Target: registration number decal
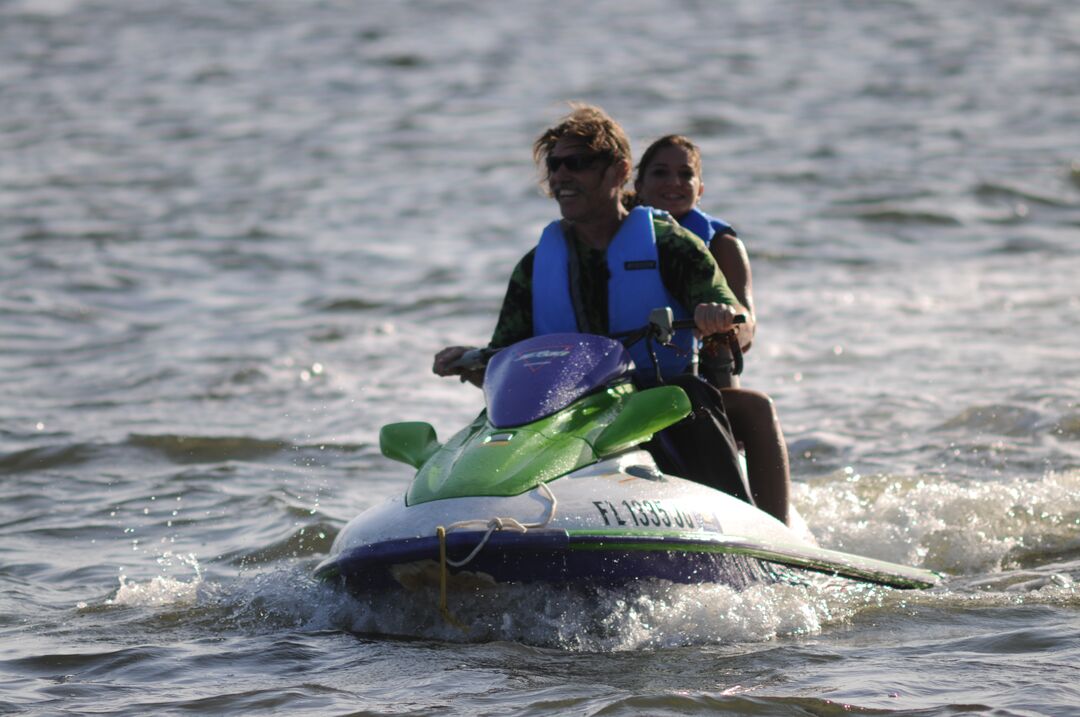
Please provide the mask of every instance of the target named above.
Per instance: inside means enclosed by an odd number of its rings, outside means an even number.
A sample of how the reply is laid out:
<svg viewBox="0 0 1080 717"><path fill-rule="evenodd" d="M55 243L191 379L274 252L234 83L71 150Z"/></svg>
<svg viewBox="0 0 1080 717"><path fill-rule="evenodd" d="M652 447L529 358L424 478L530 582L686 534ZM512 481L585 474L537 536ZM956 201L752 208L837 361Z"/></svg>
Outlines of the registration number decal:
<svg viewBox="0 0 1080 717"><path fill-rule="evenodd" d="M623 526L630 525L637 527L661 527L696 528L694 521L689 514L671 506L665 507L665 502L657 500L623 500L617 505L609 501L592 501L606 526L615 525Z"/></svg>

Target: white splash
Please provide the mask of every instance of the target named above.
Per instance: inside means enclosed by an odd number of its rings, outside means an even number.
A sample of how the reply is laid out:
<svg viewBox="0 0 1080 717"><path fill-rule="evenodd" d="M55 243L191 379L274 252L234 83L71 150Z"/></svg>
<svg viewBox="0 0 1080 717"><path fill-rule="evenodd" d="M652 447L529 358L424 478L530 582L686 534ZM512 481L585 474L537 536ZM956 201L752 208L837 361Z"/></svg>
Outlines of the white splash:
<svg viewBox="0 0 1080 717"><path fill-rule="evenodd" d="M198 590L203 581L200 567L195 554L179 555L165 553L157 561L166 573L178 565L188 567L195 574L186 580L164 574L141 583L130 580L123 574L119 576L120 587L114 597L105 601L106 605L132 607L195 606L198 596Z"/></svg>
<svg viewBox="0 0 1080 717"><path fill-rule="evenodd" d="M1014 568L1028 558L1037 561L1041 551L1051 552L1067 545L1080 550L1080 471L1049 473L1037 480L1014 478L987 480L957 480L939 476L856 475L851 470L794 486L794 501L822 546L896 562L912 564L956 575L983 573Z"/></svg>

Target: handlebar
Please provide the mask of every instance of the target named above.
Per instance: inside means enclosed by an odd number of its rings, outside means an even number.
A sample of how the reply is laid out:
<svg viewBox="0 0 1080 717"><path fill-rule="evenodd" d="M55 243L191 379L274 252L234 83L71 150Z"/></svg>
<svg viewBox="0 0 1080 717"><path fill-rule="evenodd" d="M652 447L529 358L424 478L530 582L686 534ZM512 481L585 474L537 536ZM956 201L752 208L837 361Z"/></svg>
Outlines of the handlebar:
<svg viewBox="0 0 1080 717"><path fill-rule="evenodd" d="M726 338L728 348L732 356L731 374L736 376L742 373L744 366L744 358L742 348L736 336L733 331L727 331ZM684 319L671 322L674 330L681 330L697 328L693 319ZM747 320L746 315L740 314L733 317L732 323L736 325L745 324ZM695 356L692 372L696 375L698 370L698 363ZM695 355L698 349L695 345Z"/></svg>
<svg viewBox="0 0 1080 717"><path fill-rule="evenodd" d="M692 318L675 320L670 307L662 307L651 310L648 321L643 327L629 331L610 334L610 338L619 339L628 347L643 339L650 343L655 340L662 345L669 345L676 331L696 328L696 323ZM460 369L464 373L485 369L488 362L501 348L484 347L469 349L454 361L448 364L447 368ZM734 359L733 373L740 374L743 366L742 352L737 340L732 332L728 332L728 343ZM732 324L746 324L747 318L744 314L738 314L732 320ZM695 343L692 364L692 372L697 374L697 347Z"/></svg>
<svg viewBox="0 0 1080 717"><path fill-rule="evenodd" d="M670 307L662 307L651 310L647 324L639 329L612 334L611 338L620 339L627 348L645 339L647 349L652 359L656 373L657 383L663 383L659 365L653 345L653 340L663 346L670 345L675 331L697 328L694 319L683 319L675 320ZM726 339L733 358L732 372L734 376L742 372L744 365L742 350L734 331L727 331ZM690 363L690 373L698 376L699 370L698 342L693 342ZM732 324L744 324L748 321L745 314L737 314L732 319Z"/></svg>
<svg viewBox="0 0 1080 717"><path fill-rule="evenodd" d="M692 319L681 319L672 321L672 328L678 330L696 328L696 322ZM743 314L737 314L732 318L732 323L736 325L745 324L747 323L747 317Z"/></svg>
<svg viewBox="0 0 1080 717"><path fill-rule="evenodd" d="M629 331L611 334L611 338L625 339L624 343L630 345L644 338L654 338L662 344L670 343L674 332L678 330L692 329L696 328L696 323L692 318L675 320L670 306L653 309L650 313L648 323L643 327ZM745 324L748 318L742 314L738 314L732 320L732 324Z"/></svg>
<svg viewBox="0 0 1080 717"><path fill-rule="evenodd" d="M448 368L455 369L459 368L466 372L470 372L484 368L487 364L491 357L501 349L497 349L488 347L482 348L474 348L467 351L460 357L454 361L448 364Z"/></svg>

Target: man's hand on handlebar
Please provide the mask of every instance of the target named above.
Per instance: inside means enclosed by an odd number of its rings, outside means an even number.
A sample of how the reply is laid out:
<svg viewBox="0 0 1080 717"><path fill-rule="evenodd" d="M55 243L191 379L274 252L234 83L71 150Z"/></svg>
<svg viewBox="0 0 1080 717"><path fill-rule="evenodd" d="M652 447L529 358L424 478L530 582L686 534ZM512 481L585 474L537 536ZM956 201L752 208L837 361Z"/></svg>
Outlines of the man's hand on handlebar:
<svg viewBox="0 0 1080 717"><path fill-rule="evenodd" d="M469 382L477 386L482 386L486 366L478 354L479 350L474 347L462 346L452 346L443 349L436 354L432 369L434 373L440 376L460 376L462 382ZM472 356L466 356L471 352Z"/></svg>
<svg viewBox="0 0 1080 717"><path fill-rule="evenodd" d="M701 303L696 306L694 312L694 320L697 331L701 336L709 336L713 334L725 333L733 328L736 322L735 318L738 313L735 308L727 304L709 303Z"/></svg>
<svg viewBox="0 0 1080 717"><path fill-rule="evenodd" d="M432 369L435 374L441 376L448 376L461 375L463 372L463 367L456 364L466 352L473 349L475 347L461 346L451 346L443 349L435 355Z"/></svg>

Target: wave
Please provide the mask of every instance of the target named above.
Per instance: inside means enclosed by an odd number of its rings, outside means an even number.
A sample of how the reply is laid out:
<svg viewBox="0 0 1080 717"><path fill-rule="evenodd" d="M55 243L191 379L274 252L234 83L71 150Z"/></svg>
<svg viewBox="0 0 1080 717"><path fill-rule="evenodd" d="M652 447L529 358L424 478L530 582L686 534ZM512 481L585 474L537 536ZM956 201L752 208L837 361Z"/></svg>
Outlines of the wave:
<svg viewBox="0 0 1080 717"><path fill-rule="evenodd" d="M112 624L119 610L127 612L126 622L145 623L148 629L181 625L191 629L212 629L215 635L272 633L283 629L307 632L340 631L363 635L469 643L511 642L578 652L605 653L768 642L781 638L814 635L869 615L908 613L921 609L946 610L1028 605L1080 606L1080 561L1064 569L1004 573L995 580L949 580L944 587L929 591L901 591L822 576L799 584L756 585L741 591L720 585L686 585L650 580L620 589L512 585L490 586L448 595L449 622L441 612L437 589L402 590L362 599L311 578L311 560L236 579L206 577L193 556L170 556L172 572L139 581L121 576L119 586L110 596L93 604L79 603L79 613L104 615ZM187 565L188 576L176 575L175 567Z"/></svg>
<svg viewBox="0 0 1080 717"><path fill-rule="evenodd" d="M169 434L152 435L132 434L127 441L129 445L153 451L162 455L175 463L202 463L235 460L243 461L261 459L273 456L289 449L292 445L284 440L223 436L225 437Z"/></svg>
<svg viewBox="0 0 1080 717"><path fill-rule="evenodd" d="M848 218L870 223L883 223L904 225L921 224L936 226L959 226L964 223L957 217L948 213L934 210L910 208L885 204L885 205L844 208L834 207L823 212L824 216L834 218Z"/></svg>
<svg viewBox="0 0 1080 717"><path fill-rule="evenodd" d="M387 306L387 302L358 297L340 297L338 298L329 298L311 299L305 302L305 306L318 312L333 313L340 313L363 312L381 309Z"/></svg>
<svg viewBox="0 0 1080 717"><path fill-rule="evenodd" d="M987 253L1008 256L1014 255L1035 254L1065 255L1073 251L1068 247L1048 240L1032 237L1017 237L1007 239L994 248L990 249Z"/></svg>
<svg viewBox="0 0 1080 717"><path fill-rule="evenodd" d="M285 455L300 457L314 452L323 455L330 453L347 454L365 450L368 446L362 443L299 444L280 439L269 439L239 436L208 436L189 434L130 434L126 440L114 443L64 443L27 448L0 455L0 475L73 468L96 462L108 461L118 465L131 462L130 448L151 452L173 464L220 463L234 461L262 461Z"/></svg>
<svg viewBox="0 0 1080 717"><path fill-rule="evenodd" d="M339 531L339 527L326 520L320 520L293 529L284 537L272 543L223 555L218 559L243 568L247 568L300 558L326 555ZM309 510L302 511L309 517L313 511Z"/></svg>
<svg viewBox="0 0 1080 717"><path fill-rule="evenodd" d="M793 501L822 546L922 567L955 576L992 575L1021 568L1030 569L1080 557L1080 470L1048 473L1040 478L992 477L959 479L941 475L859 475L850 469L794 485Z"/></svg>
<svg viewBox="0 0 1080 717"><path fill-rule="evenodd" d="M972 431L976 436L987 432L1009 436L1022 436L1033 435L1045 426L1046 420L1042 413L1027 407L1004 404L992 404L970 407L938 426L938 430L957 430Z"/></svg>
<svg viewBox="0 0 1080 717"><path fill-rule="evenodd" d="M654 580L621 590L505 585L449 596L448 607L457 624L446 621L440 613L437 590L420 589L361 599L310 578L310 565L304 564L232 580L207 580L193 556L169 559L189 566L191 574L184 578L169 573L137 582L122 576L119 587L107 598L94 604L80 603L77 608L86 615L121 610L142 610L133 620L212 626L216 633L300 628L306 631L340 630L354 633L463 642L511 641L585 652L605 652L719 643L768 641L782 635L817 634L825 625L843 621L867 605L879 605L890 590L823 579L815 584L756 586L740 592L721 585L678 585Z"/></svg>
<svg viewBox="0 0 1080 717"><path fill-rule="evenodd" d="M1048 207L1065 208L1078 206L1076 201L1039 192L998 183L982 182L975 186L973 192L976 198L986 203L1012 203L1036 204Z"/></svg>
<svg viewBox="0 0 1080 717"><path fill-rule="evenodd" d="M0 475L26 473L24 472L52 470L63 467L72 467L88 463L100 455L100 448L93 444L78 443L72 444L64 444L31 448L0 455Z"/></svg>

